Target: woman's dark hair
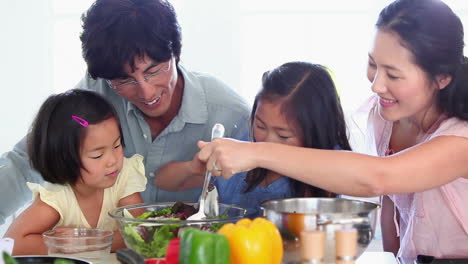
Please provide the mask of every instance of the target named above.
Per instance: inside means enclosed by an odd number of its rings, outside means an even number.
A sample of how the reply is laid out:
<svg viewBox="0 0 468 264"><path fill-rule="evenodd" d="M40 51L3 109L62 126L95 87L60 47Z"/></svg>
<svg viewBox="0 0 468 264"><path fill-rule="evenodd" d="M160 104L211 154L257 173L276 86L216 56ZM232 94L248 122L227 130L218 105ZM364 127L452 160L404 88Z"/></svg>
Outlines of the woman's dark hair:
<svg viewBox="0 0 468 264"><path fill-rule="evenodd" d="M332 149L339 148L345 150L351 150L349 142L343 113L340 102L333 80L325 67L320 65L303 62L289 62L263 74L262 81L262 88L255 98L251 116L251 132L252 136L256 110L260 100L281 103L281 111L297 128L303 140L303 147L322 149ZM293 181L294 195L299 196L310 195L314 197L333 197L337 195L316 187L291 179ZM258 168L248 172L246 179L248 186L246 192L251 191L265 179L268 169Z"/></svg>
<svg viewBox="0 0 468 264"><path fill-rule="evenodd" d="M72 118L72 115L83 119L91 125L96 124L111 118L115 118L118 123L121 136L123 135L117 114L112 105L102 96L92 91L88 90L73 89L64 93L53 95L47 98L41 107L32 125L27 137L28 147L28 153L30 160L31 166L39 172L46 181L58 184L75 184L79 177L80 168L84 168L80 158L80 147L87 128L82 125L76 120ZM124 143L122 137L122 146Z"/></svg>
<svg viewBox="0 0 468 264"><path fill-rule="evenodd" d="M168 1L162 0L97 0L82 16L83 31L80 37L82 44L82 53L88 67L89 74L94 78L114 79L124 77L124 65L128 64L134 69L134 58L146 55L156 62L164 62L175 56L178 63L181 51L181 30L173 7Z"/></svg>
<svg viewBox="0 0 468 264"><path fill-rule="evenodd" d="M416 64L433 80L439 75L448 75L452 77L452 82L438 93L438 106L450 117L457 117L468 121L468 65L463 54L464 42L464 33L463 26L459 18L446 4L439 0L396 0L381 11L376 26L380 30L398 33L402 45L412 52L415 65Z"/></svg>

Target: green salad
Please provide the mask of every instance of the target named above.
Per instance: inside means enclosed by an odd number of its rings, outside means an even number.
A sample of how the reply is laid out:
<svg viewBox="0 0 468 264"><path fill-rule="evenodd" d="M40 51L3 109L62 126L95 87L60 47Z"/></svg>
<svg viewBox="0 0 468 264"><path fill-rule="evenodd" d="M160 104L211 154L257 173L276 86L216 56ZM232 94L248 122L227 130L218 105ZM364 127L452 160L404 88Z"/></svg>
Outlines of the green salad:
<svg viewBox="0 0 468 264"><path fill-rule="evenodd" d="M183 225L179 223L170 224L137 223L124 223L122 234L128 247L129 247L147 258L155 258L164 257L170 240L177 237L180 229ZM170 208L163 209L159 211L151 211L145 212L135 219L140 219L174 221L186 220L190 216L196 213L197 211L193 206L185 204L181 202L177 202ZM214 223L212 224L201 225L200 229L216 232L225 223ZM227 212L229 208L225 212L218 217L222 219L228 217Z"/></svg>

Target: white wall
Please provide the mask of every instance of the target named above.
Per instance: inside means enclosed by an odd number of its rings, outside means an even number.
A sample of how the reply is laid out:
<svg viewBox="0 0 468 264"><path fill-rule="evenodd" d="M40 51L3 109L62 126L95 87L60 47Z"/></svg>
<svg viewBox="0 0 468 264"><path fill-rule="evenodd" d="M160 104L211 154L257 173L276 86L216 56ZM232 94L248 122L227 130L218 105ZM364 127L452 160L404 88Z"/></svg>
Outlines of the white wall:
<svg viewBox="0 0 468 264"><path fill-rule="evenodd" d="M47 25L50 18L48 6L39 1L29 1L20 0L16 1L0 1L0 9L3 13L0 17L0 114L1 121L0 130L0 153L10 149L14 142L18 141L25 133L30 124L33 114L37 109L41 102L53 89L50 82L52 73L50 69L51 64L50 57L50 31Z"/></svg>
<svg viewBox="0 0 468 264"><path fill-rule="evenodd" d="M359 1L359 6L351 6L349 1L340 0L328 1L310 1L306 0L278 1L257 0L221 1L201 1L177 1L179 18L183 29L184 47L182 61L194 68L215 74L233 86L251 102L259 87L261 75L266 71L286 62L296 60L304 60L323 64L331 68L336 74L336 78L346 107L351 108L368 95L368 85L364 75L367 58L367 47L370 41L374 21L381 6L378 1L371 0ZM211 12L207 10L206 3L211 3ZM343 85L350 83L350 78L352 85Z"/></svg>

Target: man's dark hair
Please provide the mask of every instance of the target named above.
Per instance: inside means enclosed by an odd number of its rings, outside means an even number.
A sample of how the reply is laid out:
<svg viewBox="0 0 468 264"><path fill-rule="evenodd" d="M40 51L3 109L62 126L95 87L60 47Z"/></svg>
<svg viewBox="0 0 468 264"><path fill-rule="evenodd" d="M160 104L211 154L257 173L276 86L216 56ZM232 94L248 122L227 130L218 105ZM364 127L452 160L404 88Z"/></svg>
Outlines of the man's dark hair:
<svg viewBox="0 0 468 264"><path fill-rule="evenodd" d="M162 0L98 0L82 15L83 31L80 37L82 44L82 53L88 67L88 71L92 78L117 79L125 76L124 65L129 64L134 70L134 59L146 55L156 62L164 62L175 56L178 63L181 51L181 32L173 6L169 2Z"/></svg>

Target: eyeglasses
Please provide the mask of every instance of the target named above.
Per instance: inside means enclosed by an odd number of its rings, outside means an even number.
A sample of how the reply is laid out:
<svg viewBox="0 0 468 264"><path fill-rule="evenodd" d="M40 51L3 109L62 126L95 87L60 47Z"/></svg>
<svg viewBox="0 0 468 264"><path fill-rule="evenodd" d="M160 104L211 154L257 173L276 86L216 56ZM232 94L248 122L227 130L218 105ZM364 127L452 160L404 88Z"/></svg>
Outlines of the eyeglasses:
<svg viewBox="0 0 468 264"><path fill-rule="evenodd" d="M169 71L171 67L172 57L166 62L164 62L159 64L152 69L150 73L146 74L143 79L139 80L133 79L120 81L119 79L110 80L106 80L106 81L110 87L117 91L122 92L130 90L134 88L138 85L139 82L144 81L148 82L150 84L154 84L157 79L156 76L157 76L162 73L165 73ZM167 62L167 65L163 65L166 64Z"/></svg>

